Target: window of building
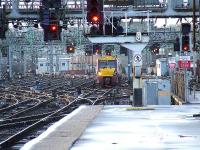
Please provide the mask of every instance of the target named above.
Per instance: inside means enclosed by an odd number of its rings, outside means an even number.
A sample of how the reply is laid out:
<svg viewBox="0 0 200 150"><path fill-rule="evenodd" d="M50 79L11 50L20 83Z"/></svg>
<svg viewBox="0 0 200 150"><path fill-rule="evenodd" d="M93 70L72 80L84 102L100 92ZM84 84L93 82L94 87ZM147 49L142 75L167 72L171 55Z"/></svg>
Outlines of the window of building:
<svg viewBox="0 0 200 150"><path fill-rule="evenodd" d="M65 66L65 63L62 63L62 66Z"/></svg>
<svg viewBox="0 0 200 150"><path fill-rule="evenodd" d="M41 68L43 65L43 63L40 63Z"/></svg>

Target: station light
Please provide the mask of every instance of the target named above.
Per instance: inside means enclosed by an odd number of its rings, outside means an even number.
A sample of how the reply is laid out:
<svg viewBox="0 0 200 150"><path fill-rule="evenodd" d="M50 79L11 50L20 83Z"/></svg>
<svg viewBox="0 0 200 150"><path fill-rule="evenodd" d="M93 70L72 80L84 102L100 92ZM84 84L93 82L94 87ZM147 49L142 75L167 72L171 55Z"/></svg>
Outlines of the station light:
<svg viewBox="0 0 200 150"><path fill-rule="evenodd" d="M103 0L87 0L87 21L92 24L103 24Z"/></svg>

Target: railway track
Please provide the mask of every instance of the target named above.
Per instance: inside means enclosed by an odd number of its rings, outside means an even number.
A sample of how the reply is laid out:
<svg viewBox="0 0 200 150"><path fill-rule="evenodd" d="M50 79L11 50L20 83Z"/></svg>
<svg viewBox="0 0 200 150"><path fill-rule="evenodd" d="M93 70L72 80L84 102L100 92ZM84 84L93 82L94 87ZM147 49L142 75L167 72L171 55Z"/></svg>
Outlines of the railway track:
<svg viewBox="0 0 200 150"><path fill-rule="evenodd" d="M62 101L59 99L61 94L65 93L67 95L73 95L76 93L76 89L82 86L90 86L94 84L94 80L81 78L82 79L77 79L69 80L68 84L62 83L64 84L54 84L56 85L51 84L48 88L43 88L40 93L36 95L36 98L28 100L23 100L17 101L17 103L11 106L4 108L0 109L1 114L0 115L1 118L0 123L0 140L1 144L0 149L11 148L12 144L18 141L31 130L36 129L36 135L38 135L38 131L40 133L45 130L37 131L37 128L45 128L49 126L54 122L58 120L68 113L69 113L76 108L82 103L81 100L76 101L77 104L73 104L76 97L71 96L71 100ZM63 90L62 93L57 92L54 98L53 91L55 90ZM12 90L12 94L15 94L19 92L19 90ZM31 134L27 138L29 139L34 136ZM12 87L6 88L9 89L14 88L12 84ZM22 93L24 89L19 88ZM27 88L25 91L28 93ZM67 111L66 108L70 108ZM45 92L47 95L44 94L44 90ZM58 80L55 81L58 82Z"/></svg>
<svg viewBox="0 0 200 150"><path fill-rule="evenodd" d="M93 79L78 78L80 79L72 79L59 85L52 82L49 85L48 82L42 82L39 88L40 92L36 94L34 93L36 97L31 99L33 104L26 103L26 101L21 101L16 104L19 108L23 108L25 106L19 106L22 104L27 105L27 108L22 109L24 110L17 109L17 106L13 106L7 110L4 107L4 113L8 114L2 116L0 123L0 149L11 149L15 150L20 149L20 147L30 140L36 137L46 130L50 126L55 122L62 118L83 104L86 105L94 105L105 104L109 105L118 104L129 104L130 90L131 89L123 87L112 87L104 89L96 87ZM22 95L24 90L29 95L29 91L24 88L20 88ZM56 79L56 83L60 81L59 79ZM11 110L15 110L13 115ZM36 82L30 81L34 84ZM30 87L33 85L31 84L28 86ZM49 87L47 89L45 85ZM46 88L41 88L44 86ZM16 91L16 93L20 91Z"/></svg>
<svg viewBox="0 0 200 150"><path fill-rule="evenodd" d="M86 93L77 98L73 101L71 102L67 105L55 111L52 111L52 113L48 113L44 114L20 118L9 120L9 119L4 121L4 122L5 123L0 125L0 133L2 136L0 139L2 141L0 144L0 148L5 148L13 146L11 145L15 145L14 147L21 147L18 145L22 145L22 141L26 141L26 142L36 136L43 131L53 123L80 106L81 105L83 104L92 105L93 101L89 101L84 99L84 97L95 94L97 97L97 93L102 96L103 95L109 91L105 90L101 90L101 92L96 89L91 92ZM21 141L16 145L16 141ZM25 140L21 138L26 137ZM7 129L7 132L4 130ZM8 137L5 136L8 135ZM40 129L39 131L37 130Z"/></svg>
<svg viewBox="0 0 200 150"><path fill-rule="evenodd" d="M0 110L3 109L4 109L13 105L17 104L19 101L16 99L8 99L2 96L1 98L0 96ZM1 91L0 90L0 92L1 92Z"/></svg>
<svg viewBox="0 0 200 150"><path fill-rule="evenodd" d="M40 103L40 100L36 99L29 99L31 100L26 100L10 106L2 109L0 109L0 120L11 118L18 115L23 113L24 112L25 112L30 109L35 107L36 106Z"/></svg>

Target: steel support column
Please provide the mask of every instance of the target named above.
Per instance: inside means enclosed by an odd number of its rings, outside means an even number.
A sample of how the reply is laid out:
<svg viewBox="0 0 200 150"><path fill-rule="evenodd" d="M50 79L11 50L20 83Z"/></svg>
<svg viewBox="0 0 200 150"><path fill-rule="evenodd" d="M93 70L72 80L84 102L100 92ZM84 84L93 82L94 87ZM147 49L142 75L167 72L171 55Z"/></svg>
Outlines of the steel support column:
<svg viewBox="0 0 200 150"><path fill-rule="evenodd" d="M128 79L129 85L131 82L131 66L130 55L131 53L129 49L127 49L128 57Z"/></svg>
<svg viewBox="0 0 200 150"><path fill-rule="evenodd" d="M48 73L52 74L53 72L53 67L54 69L53 62L53 45L50 45L50 50L49 57L49 61L50 71L49 69L50 72Z"/></svg>
<svg viewBox="0 0 200 150"><path fill-rule="evenodd" d="M13 77L13 45L11 45L10 47L9 45L8 58L8 66L9 70L8 71L9 75L9 79L12 79Z"/></svg>
<svg viewBox="0 0 200 150"><path fill-rule="evenodd" d="M0 80L2 80L2 53L0 49Z"/></svg>

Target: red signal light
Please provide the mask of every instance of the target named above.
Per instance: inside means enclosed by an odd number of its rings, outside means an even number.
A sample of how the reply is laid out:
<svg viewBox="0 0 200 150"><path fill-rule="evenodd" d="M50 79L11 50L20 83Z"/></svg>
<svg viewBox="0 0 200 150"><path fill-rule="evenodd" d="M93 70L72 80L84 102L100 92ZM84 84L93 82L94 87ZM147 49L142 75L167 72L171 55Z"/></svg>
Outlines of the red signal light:
<svg viewBox="0 0 200 150"><path fill-rule="evenodd" d="M96 49L96 53L99 53L100 51L100 49Z"/></svg>
<svg viewBox="0 0 200 150"><path fill-rule="evenodd" d="M184 35L186 36L182 36L182 50L185 51L189 51L190 49L190 40L189 35Z"/></svg>
<svg viewBox="0 0 200 150"><path fill-rule="evenodd" d="M68 46L67 47L67 53L74 53L75 51L75 47L72 45Z"/></svg>
<svg viewBox="0 0 200 150"><path fill-rule="evenodd" d="M49 27L51 32L56 32L58 30L58 26L55 24L51 24L50 27Z"/></svg>
<svg viewBox="0 0 200 150"><path fill-rule="evenodd" d="M87 21L90 23L94 24L98 24L103 23L103 0L87 0Z"/></svg>
<svg viewBox="0 0 200 150"><path fill-rule="evenodd" d="M99 16L95 15L91 17L93 18L91 19L93 23L94 22L99 22Z"/></svg>
<svg viewBox="0 0 200 150"><path fill-rule="evenodd" d="M184 44L183 47L183 48L184 51L188 51L189 49L189 45L188 44Z"/></svg>

